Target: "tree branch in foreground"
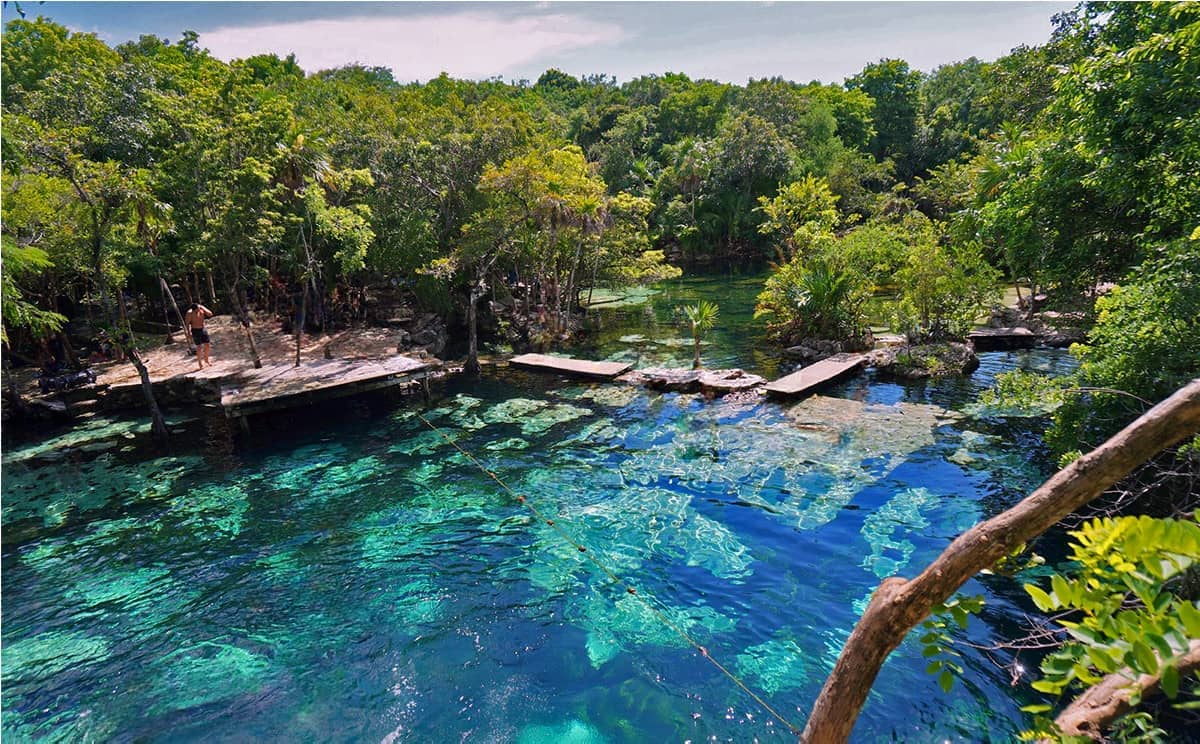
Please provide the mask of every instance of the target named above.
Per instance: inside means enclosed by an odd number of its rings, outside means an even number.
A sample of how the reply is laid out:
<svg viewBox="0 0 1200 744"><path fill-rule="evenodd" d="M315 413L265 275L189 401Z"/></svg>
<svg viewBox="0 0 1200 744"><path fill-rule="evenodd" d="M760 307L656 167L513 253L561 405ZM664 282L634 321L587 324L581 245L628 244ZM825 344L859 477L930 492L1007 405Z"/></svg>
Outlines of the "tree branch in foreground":
<svg viewBox="0 0 1200 744"><path fill-rule="evenodd" d="M801 739L810 744L832 744L846 741L882 664L909 632L928 615L932 608L950 598L966 581L1084 505L1159 452L1200 431L1200 378L1189 383L1091 452L1078 458L1015 506L963 533L917 577L909 581L897 576L883 580L846 643L816 702Z"/></svg>
<svg viewBox="0 0 1200 744"><path fill-rule="evenodd" d="M1160 683L1160 674L1137 674L1128 670L1107 675L1100 682L1084 691L1056 718L1055 723L1063 734L1069 736L1084 736L1101 741L1104 732L1115 720L1135 707L1130 701L1135 691L1144 696L1157 690ZM1200 639L1192 639L1187 654L1175 660L1174 665L1181 678L1200 667Z"/></svg>

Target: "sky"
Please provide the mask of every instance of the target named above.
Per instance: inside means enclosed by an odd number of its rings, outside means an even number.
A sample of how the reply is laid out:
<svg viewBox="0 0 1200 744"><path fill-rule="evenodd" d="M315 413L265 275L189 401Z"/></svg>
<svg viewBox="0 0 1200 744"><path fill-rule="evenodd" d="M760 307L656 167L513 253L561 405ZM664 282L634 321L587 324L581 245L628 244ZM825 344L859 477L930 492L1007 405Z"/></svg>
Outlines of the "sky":
<svg viewBox="0 0 1200 744"><path fill-rule="evenodd" d="M184 30L198 31L200 44L225 61L262 53L293 54L308 72L354 63L388 67L399 82L424 81L445 72L454 77L472 79L534 80L549 67L576 75L603 73L624 81L644 74L674 72L741 84L752 78L780 76L794 81L838 83L880 58L900 58L922 71L972 56L991 61L1019 45L1038 45L1049 39L1052 16L1075 5L1063 2L542 2L531 3L481 2L414 3L329 2L19 2L27 16L43 15L75 31L94 33L112 46L148 33L176 42ZM5 22L17 17L17 3L7 2L1 14Z"/></svg>

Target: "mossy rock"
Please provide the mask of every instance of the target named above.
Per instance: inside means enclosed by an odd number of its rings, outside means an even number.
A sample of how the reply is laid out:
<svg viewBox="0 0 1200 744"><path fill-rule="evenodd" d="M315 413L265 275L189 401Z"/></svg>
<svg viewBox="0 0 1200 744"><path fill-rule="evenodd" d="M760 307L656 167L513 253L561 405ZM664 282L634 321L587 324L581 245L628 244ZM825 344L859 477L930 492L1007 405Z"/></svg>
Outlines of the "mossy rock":
<svg viewBox="0 0 1200 744"><path fill-rule="evenodd" d="M980 363L977 355L969 346L958 343L943 343L917 346L904 346L881 349L872 353L869 360L871 364L881 371L901 379L921 379L970 374L978 368Z"/></svg>

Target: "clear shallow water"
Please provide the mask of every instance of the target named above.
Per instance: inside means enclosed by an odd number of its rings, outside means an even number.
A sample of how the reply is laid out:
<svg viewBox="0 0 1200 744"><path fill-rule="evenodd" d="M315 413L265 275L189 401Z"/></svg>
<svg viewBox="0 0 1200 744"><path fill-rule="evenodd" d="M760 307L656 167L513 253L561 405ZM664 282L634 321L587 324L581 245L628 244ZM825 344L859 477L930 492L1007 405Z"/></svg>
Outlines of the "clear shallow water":
<svg viewBox="0 0 1200 744"><path fill-rule="evenodd" d="M1060 353L985 354L983 367L969 379L905 387L864 375L797 409L761 401L719 401L509 372L446 383L432 404L342 404L312 412L319 422L265 418L233 451L217 424L191 427L197 453L153 460L119 447L84 449L77 436L66 456L48 463L44 443L4 453L3 732L5 740L517 741L790 740L787 731L669 629L415 417L418 410L590 549L798 726L879 577L917 570L969 524L1005 507L1042 478L1035 435L1002 424L950 417L1004 368L1067 365ZM939 691L914 642L907 642L884 668L854 736L857 741L1007 741L1022 722L1007 673L968 651L964 679L948 696ZM606 310L592 354L647 364L690 360L691 348L657 341L686 335L669 321L675 306L721 287L722 322L705 362L772 374L776 363L747 322L756 278L676 281L647 305ZM989 608L966 635L979 642L1009 629L1019 608L1015 585L997 578L968 588L988 595Z"/></svg>

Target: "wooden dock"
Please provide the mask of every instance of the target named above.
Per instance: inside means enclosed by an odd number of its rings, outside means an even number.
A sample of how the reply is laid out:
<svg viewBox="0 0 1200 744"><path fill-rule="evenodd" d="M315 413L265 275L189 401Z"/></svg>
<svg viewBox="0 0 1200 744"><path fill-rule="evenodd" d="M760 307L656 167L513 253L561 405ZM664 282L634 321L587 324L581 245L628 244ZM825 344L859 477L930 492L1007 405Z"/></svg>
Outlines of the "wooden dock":
<svg viewBox="0 0 1200 744"><path fill-rule="evenodd" d="M510 360L511 365L528 369L601 379L611 379L632 369L632 364L617 362L600 362L530 353L518 356Z"/></svg>
<svg viewBox="0 0 1200 744"><path fill-rule="evenodd" d="M252 369L220 379L220 403L228 417L241 417L260 412L288 408L426 379L431 371L441 365L440 361L415 359L404 355L378 359L339 359L307 361L296 367L291 363L266 364L261 369Z"/></svg>
<svg viewBox="0 0 1200 744"><path fill-rule="evenodd" d="M797 396L811 391L822 385L841 378L860 367L865 361L865 355L853 353L841 353L815 363L767 384L765 389L769 394L781 396Z"/></svg>
<svg viewBox="0 0 1200 744"><path fill-rule="evenodd" d="M1026 327L1012 327L1010 328L986 328L974 330L968 334L968 339L973 345L977 351L986 351L1031 348L1035 346L1039 339L1039 335Z"/></svg>

